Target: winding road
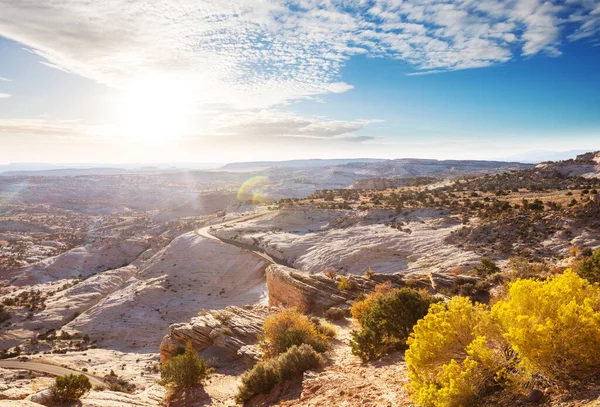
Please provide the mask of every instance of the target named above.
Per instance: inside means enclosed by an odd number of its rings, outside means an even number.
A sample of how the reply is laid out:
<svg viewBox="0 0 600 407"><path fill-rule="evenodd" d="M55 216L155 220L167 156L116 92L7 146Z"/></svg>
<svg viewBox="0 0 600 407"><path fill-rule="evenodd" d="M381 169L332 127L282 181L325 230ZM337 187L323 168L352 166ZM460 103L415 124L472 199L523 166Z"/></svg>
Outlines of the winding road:
<svg viewBox="0 0 600 407"><path fill-rule="evenodd" d="M0 360L0 368L15 369L27 370L45 373L57 376L62 376L72 374L83 374L88 377L93 387L94 386L100 386L104 385L103 380L95 376L82 372L54 365L41 362L10 360Z"/></svg>

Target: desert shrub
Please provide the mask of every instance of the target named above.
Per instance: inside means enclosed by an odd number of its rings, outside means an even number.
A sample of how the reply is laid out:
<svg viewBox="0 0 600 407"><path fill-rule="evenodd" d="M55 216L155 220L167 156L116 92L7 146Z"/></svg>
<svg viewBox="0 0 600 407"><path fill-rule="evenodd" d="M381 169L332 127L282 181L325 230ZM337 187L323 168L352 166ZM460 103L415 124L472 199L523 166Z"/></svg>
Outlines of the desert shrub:
<svg viewBox="0 0 600 407"><path fill-rule="evenodd" d="M569 250L569 256L572 257L579 257L581 253L581 251L580 247L576 246L571 246Z"/></svg>
<svg viewBox="0 0 600 407"><path fill-rule="evenodd" d="M515 257L511 257L508 262L509 270L507 276L510 280L538 277L544 277L551 271L548 265L542 262L530 262L525 256L517 256Z"/></svg>
<svg viewBox="0 0 600 407"><path fill-rule="evenodd" d="M500 337L492 327L488 313L483 304L473 304L467 297L455 297L446 303L439 303L431 305L429 313L415 325L408 341L409 348L405 354L410 382L408 386L414 402L422 406L447 407L469 405L486 387L503 365L501 353L493 350L497 345L493 346L489 343Z"/></svg>
<svg viewBox="0 0 600 407"><path fill-rule="evenodd" d="M0 305L0 323L2 323L8 320L12 317L11 313L6 310L3 305Z"/></svg>
<svg viewBox="0 0 600 407"><path fill-rule="evenodd" d="M331 307L324 312L323 316L329 320L339 320L344 319L347 313L348 312L344 309L339 307Z"/></svg>
<svg viewBox="0 0 600 407"><path fill-rule="evenodd" d="M54 400L62 402L65 401L74 401L78 400L88 391L92 388L90 381L84 374L77 375L71 374L70 375L57 377L54 385L52 389L52 393Z"/></svg>
<svg viewBox="0 0 600 407"><path fill-rule="evenodd" d="M267 357L273 357L286 351L293 346L299 346L303 344L307 344L313 347L316 351L321 352L325 351L327 347L327 338L324 334L319 333L314 323L311 322L308 317L293 309L286 309L268 316L265 320L263 327L263 331L261 345Z"/></svg>
<svg viewBox="0 0 600 407"><path fill-rule="evenodd" d="M456 288L456 292L464 297L468 297L472 295L475 291L475 284L474 284L470 282L466 282L468 283L463 283L458 285Z"/></svg>
<svg viewBox="0 0 600 407"><path fill-rule="evenodd" d="M163 364L160 369L161 373L161 382L165 385L170 385L176 388L190 388L195 386L205 379L209 373L205 362L203 358L199 358L190 341L188 341L185 350L183 354L172 357Z"/></svg>
<svg viewBox="0 0 600 407"><path fill-rule="evenodd" d="M323 357L308 344L304 344L300 346L293 346L281 354L274 358L264 361L258 362L253 368L242 375L241 381L236 398L236 402L246 402L254 396L258 394L268 393L274 386L282 382L302 373L307 370L316 368L324 363Z"/></svg>
<svg viewBox="0 0 600 407"><path fill-rule="evenodd" d="M579 262L575 268L575 271L583 278L593 283L600 282L600 248L595 250L591 256L586 257Z"/></svg>
<svg viewBox="0 0 600 407"><path fill-rule="evenodd" d="M351 341L352 353L358 356L365 361L374 359L389 351L404 345L417 321L425 316L431 303L430 297L408 288L403 288L390 291L382 295L376 293L370 294L377 298L373 301L369 301L367 307L363 309L361 317L358 321L360 325L360 330L355 330L351 332L352 337Z"/></svg>
<svg viewBox="0 0 600 407"><path fill-rule="evenodd" d="M500 268L489 258L482 258L479 265L477 265L473 268L473 272L477 275L482 276L488 276L500 272Z"/></svg>
<svg viewBox="0 0 600 407"><path fill-rule="evenodd" d="M327 338L335 338L337 335L337 327L332 324L322 320L316 317L312 317L310 320L315 327L318 333L322 335Z"/></svg>
<svg viewBox="0 0 600 407"><path fill-rule="evenodd" d="M372 267L368 267L364 274L364 277L368 279L370 279L374 276L375 272L370 268Z"/></svg>
<svg viewBox="0 0 600 407"><path fill-rule="evenodd" d="M490 312L481 304L472 304L466 297L455 297L447 303L432 305L428 314L416 324L408 341L409 347L405 355L409 373L411 396L416 403L425 406L460 406L472 403L477 396L492 386L509 389L539 379L560 384L569 383L569 379L581 379L597 372L600 365L600 334L600 286L590 283L569 269L564 274L544 280L520 279L510 284L506 296L494 304Z"/></svg>
<svg viewBox="0 0 600 407"><path fill-rule="evenodd" d="M116 376L110 375L105 375L104 381L107 385L109 390L118 392L129 393L133 393L136 388L135 384L130 383L123 379Z"/></svg>
<svg viewBox="0 0 600 407"><path fill-rule="evenodd" d="M331 269L326 269L325 271L325 275L331 279L335 279L337 276L337 272L335 270Z"/></svg>
<svg viewBox="0 0 600 407"><path fill-rule="evenodd" d="M356 299L351 308L351 316L360 322L367 309L371 307L372 303L376 301L376 299L392 291L393 288L390 282L386 282L376 286L373 292L366 296L361 293Z"/></svg>
<svg viewBox="0 0 600 407"><path fill-rule="evenodd" d="M72 337L68 332L64 331L62 331L60 337L59 335L59 339L64 340L68 340L72 339Z"/></svg>
<svg viewBox="0 0 600 407"><path fill-rule="evenodd" d="M344 276L342 276L339 281L337 287L339 290L348 291L352 291L356 289L357 285L355 281L348 277Z"/></svg>
<svg viewBox="0 0 600 407"><path fill-rule="evenodd" d="M565 378L580 378L589 374L600 366L600 287L589 283L570 270L566 270L564 274L544 281L534 280L518 280L511 284L506 298L497 302L492 309L492 314L501 326L504 337L508 340L521 359L521 365L527 372L541 374L551 379L559 381Z"/></svg>

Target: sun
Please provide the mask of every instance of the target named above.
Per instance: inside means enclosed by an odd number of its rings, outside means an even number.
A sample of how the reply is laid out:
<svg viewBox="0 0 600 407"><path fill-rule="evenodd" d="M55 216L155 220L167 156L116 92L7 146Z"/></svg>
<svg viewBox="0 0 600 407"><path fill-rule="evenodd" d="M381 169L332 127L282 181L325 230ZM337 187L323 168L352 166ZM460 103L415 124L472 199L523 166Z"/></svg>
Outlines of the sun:
<svg viewBox="0 0 600 407"><path fill-rule="evenodd" d="M121 96L119 105L120 131L124 137L130 140L151 143L165 143L176 139L186 134L189 130L191 99L189 93L176 81L153 77L136 81L127 88Z"/></svg>

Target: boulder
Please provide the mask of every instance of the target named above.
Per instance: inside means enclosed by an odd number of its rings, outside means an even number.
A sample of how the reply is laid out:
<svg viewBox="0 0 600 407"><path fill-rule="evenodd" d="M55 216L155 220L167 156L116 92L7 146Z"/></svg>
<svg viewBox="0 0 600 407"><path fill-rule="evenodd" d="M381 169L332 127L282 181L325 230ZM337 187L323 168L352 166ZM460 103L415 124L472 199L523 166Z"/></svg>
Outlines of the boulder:
<svg viewBox="0 0 600 407"><path fill-rule="evenodd" d="M160 348L160 359L163 363L186 346L187 341L191 341L194 348L199 352L212 347L222 348L234 357L239 358L247 362L252 362L259 359L261 354L256 345L265 317L274 310L266 306L256 305L257 306L236 307L232 306L222 310L215 310L207 311L202 315L191 318L190 322L172 324L169 329L169 333L163 338Z"/></svg>

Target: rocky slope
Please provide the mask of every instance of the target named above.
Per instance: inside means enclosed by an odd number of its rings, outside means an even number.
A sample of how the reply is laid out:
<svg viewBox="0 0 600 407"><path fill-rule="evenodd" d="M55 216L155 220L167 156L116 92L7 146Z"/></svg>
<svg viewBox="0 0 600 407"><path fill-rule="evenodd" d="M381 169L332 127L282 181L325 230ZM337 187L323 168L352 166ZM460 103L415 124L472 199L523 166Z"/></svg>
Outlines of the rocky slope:
<svg viewBox="0 0 600 407"><path fill-rule="evenodd" d="M14 286L30 286L36 284L81 277L86 277L106 270L115 269L133 262L136 258L150 246L148 239L144 238L136 238L126 239L115 238L103 240L93 244L75 248L59 255L41 261L22 270L17 270L13 272L14 277L10 283Z"/></svg>
<svg viewBox="0 0 600 407"><path fill-rule="evenodd" d="M152 257L142 269L133 276L122 286L64 327L66 331L84 332L97 339L103 346L118 349L140 349L140 342L144 350L158 349L163 334L161 328L171 323L188 319L194 316L202 309L217 309L232 305L254 304L266 300L263 270L267 266L264 260L236 247L199 236L193 231L180 236Z"/></svg>
<svg viewBox="0 0 600 407"><path fill-rule="evenodd" d="M331 268L343 273L362 274L369 267L378 272L389 273L402 272L445 271L455 266L472 264L479 260L478 254L443 243L445 238L461 227L460 220L443 210L430 209L420 210L408 210L400 214L387 210L367 211L321 210L304 207L275 211L250 221L223 228L216 226L213 231L216 236L260 247L273 257L283 260L296 268L315 273Z"/></svg>

